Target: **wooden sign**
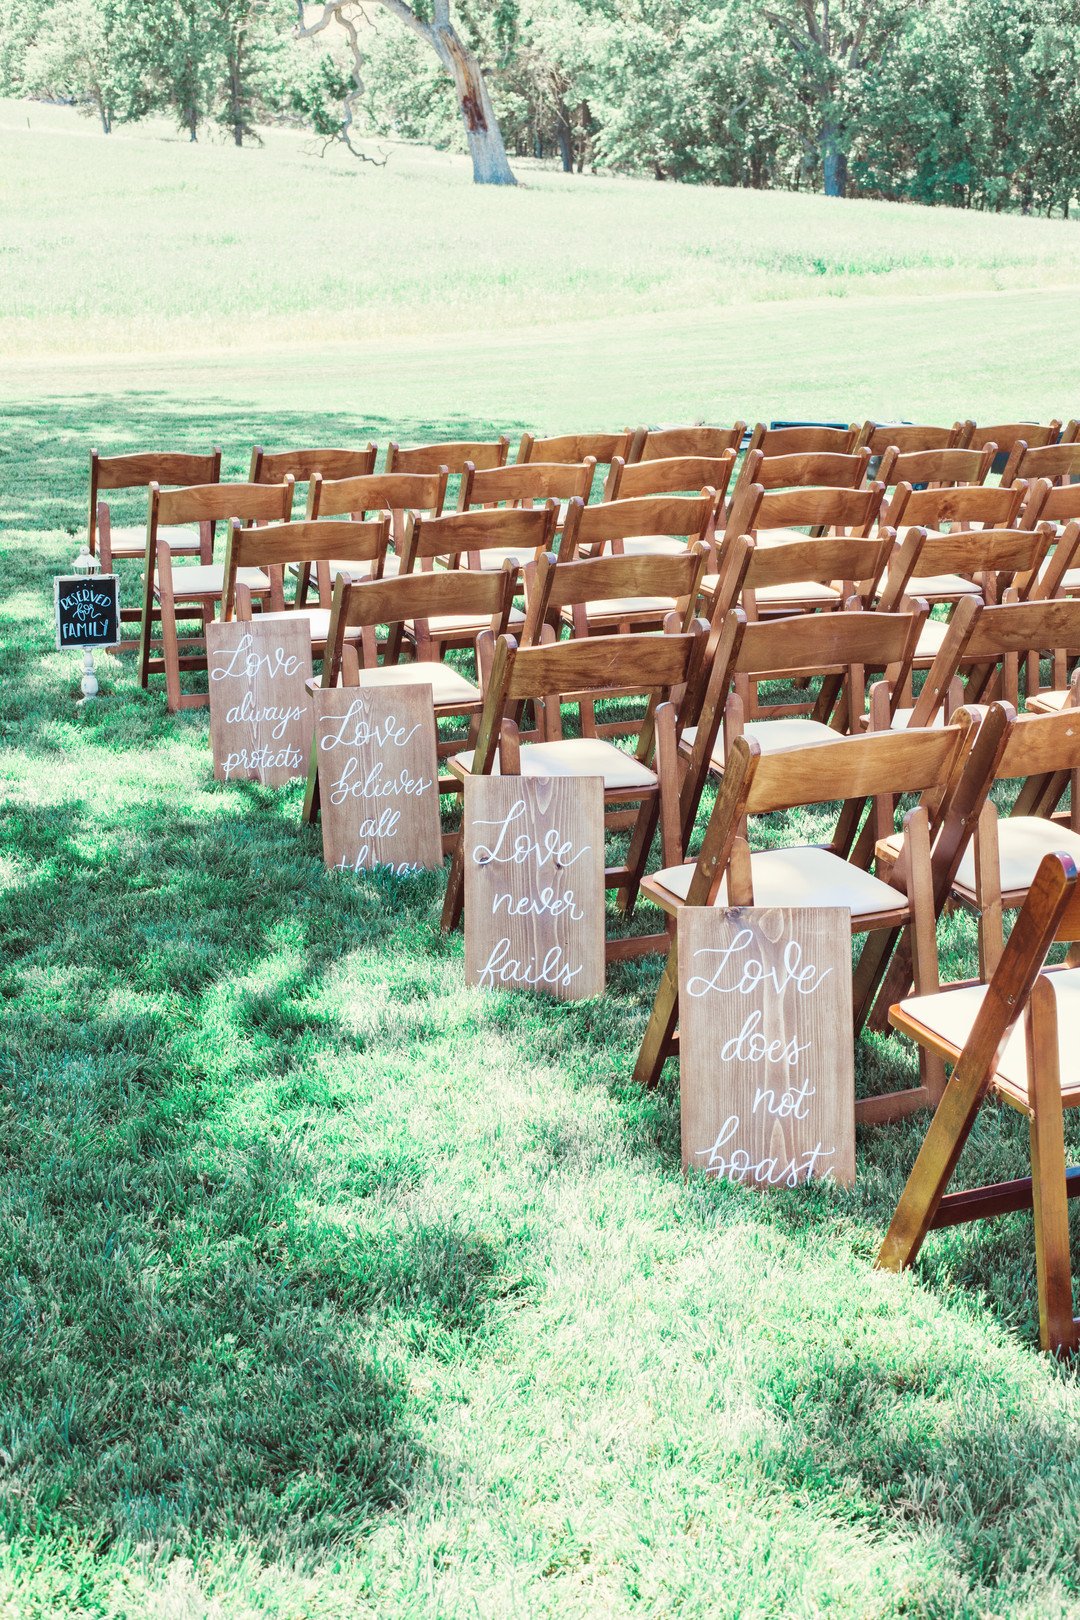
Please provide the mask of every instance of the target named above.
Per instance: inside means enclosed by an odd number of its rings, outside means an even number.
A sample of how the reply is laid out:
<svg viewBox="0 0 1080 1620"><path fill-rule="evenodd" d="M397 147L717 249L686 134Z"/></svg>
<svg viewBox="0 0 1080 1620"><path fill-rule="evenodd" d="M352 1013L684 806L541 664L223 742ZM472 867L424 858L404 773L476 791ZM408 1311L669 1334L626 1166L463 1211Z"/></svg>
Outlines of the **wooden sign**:
<svg viewBox="0 0 1080 1620"><path fill-rule="evenodd" d="M434 716L430 683L411 682L393 686L319 688L314 692L316 749L325 863L332 869L356 871L387 865L400 875L443 866Z"/></svg>
<svg viewBox="0 0 1080 1620"><path fill-rule="evenodd" d="M313 705L305 684L313 674L308 620L298 615L295 625L286 621L209 623L206 628L211 720L211 738L215 775L218 780L248 779L275 786L306 773L313 728Z"/></svg>
<svg viewBox="0 0 1080 1620"><path fill-rule="evenodd" d="M119 577L114 574L60 576L55 578L54 586L57 644L58 649L75 648L107 648L116 646L120 639Z"/></svg>
<svg viewBox="0 0 1080 1620"><path fill-rule="evenodd" d="M466 982L491 989L528 988L570 1001L602 994L605 986L605 907L603 798L602 778L466 777L464 800L465 914Z"/></svg>
<svg viewBox="0 0 1080 1620"><path fill-rule="evenodd" d="M841 908L692 908L678 913L681 1122L683 1166L737 1182L766 1187L796 1187L813 1178L851 1185L855 1178L853 1032L850 916Z"/></svg>

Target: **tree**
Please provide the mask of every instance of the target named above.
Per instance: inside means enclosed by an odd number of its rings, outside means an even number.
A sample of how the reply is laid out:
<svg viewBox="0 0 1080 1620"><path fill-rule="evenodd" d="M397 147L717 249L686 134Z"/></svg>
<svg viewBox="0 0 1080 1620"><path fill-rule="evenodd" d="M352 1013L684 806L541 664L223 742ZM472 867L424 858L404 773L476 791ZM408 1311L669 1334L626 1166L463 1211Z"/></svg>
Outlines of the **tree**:
<svg viewBox="0 0 1080 1620"><path fill-rule="evenodd" d="M474 182L482 184L512 185L517 184L508 160L502 134L478 58L456 31L450 15L450 0L433 0L431 21L422 16L418 7L401 0L376 0L383 7L432 48L441 64L452 75L472 161ZM347 138L353 115L353 105L363 89L363 57L358 26L361 16L360 0L325 0L320 16L309 25L304 18L304 0L297 0L298 14L297 37L311 38L336 21L345 32L354 65L355 90L350 93L343 127Z"/></svg>
<svg viewBox="0 0 1080 1620"><path fill-rule="evenodd" d="M21 88L25 92L73 101L98 118L104 134L110 134L115 121L143 116L149 107L149 97L131 32L139 27L128 0L55 0L40 10L36 26L26 46L21 69Z"/></svg>

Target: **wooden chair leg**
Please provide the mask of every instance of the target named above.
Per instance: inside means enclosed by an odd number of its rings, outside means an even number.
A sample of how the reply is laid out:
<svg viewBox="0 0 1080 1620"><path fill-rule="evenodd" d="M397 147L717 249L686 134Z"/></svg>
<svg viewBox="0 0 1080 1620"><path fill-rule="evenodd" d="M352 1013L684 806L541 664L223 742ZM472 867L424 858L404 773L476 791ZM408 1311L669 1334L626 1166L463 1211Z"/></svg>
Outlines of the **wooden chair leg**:
<svg viewBox="0 0 1080 1620"><path fill-rule="evenodd" d="M678 1013L678 983L679 977L677 943L674 938L669 947L665 967L635 1066L633 1078L648 1087L656 1086L667 1057L673 1049Z"/></svg>
<svg viewBox="0 0 1080 1620"><path fill-rule="evenodd" d="M1029 1082L1032 1188L1041 1345L1045 1351L1066 1355L1076 1347L1068 1218L1068 1210L1056 1001L1050 981L1042 976L1033 989L1026 1025Z"/></svg>
<svg viewBox="0 0 1080 1620"><path fill-rule="evenodd" d="M464 842L463 831L459 831L455 836L451 863L441 920L442 932L451 932L460 925L463 913L464 895Z"/></svg>
<svg viewBox="0 0 1080 1620"><path fill-rule="evenodd" d="M172 576L168 546L163 543L159 547L159 588L158 592L161 615L162 654L165 668L167 703L169 711L175 713L181 706L179 650Z"/></svg>

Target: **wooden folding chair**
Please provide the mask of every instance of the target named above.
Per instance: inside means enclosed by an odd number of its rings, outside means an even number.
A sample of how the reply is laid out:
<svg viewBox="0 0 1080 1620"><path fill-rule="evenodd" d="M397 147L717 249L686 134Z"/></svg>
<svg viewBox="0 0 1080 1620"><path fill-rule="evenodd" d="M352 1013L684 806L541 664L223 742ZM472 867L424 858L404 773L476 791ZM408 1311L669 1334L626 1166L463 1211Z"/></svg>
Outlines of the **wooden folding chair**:
<svg viewBox="0 0 1080 1620"><path fill-rule="evenodd" d="M469 721L468 736L442 734L437 740L437 753L442 760L474 742L497 639L504 633L512 608L514 571L509 564L498 573L451 570L410 574L383 580L354 581L340 575L335 583L320 684L328 688L340 685L389 686L423 683L429 685L437 723L463 718ZM431 617L465 614L483 626L474 640L476 678L475 682L440 660L425 628ZM304 809L304 820L313 821L319 812L318 778L313 759ZM409 626L415 659L400 662L401 629ZM461 791L459 777L442 775L439 784L440 793ZM376 639L379 626L388 626L391 632L385 643ZM394 648L380 660L379 651Z"/></svg>
<svg viewBox="0 0 1080 1620"><path fill-rule="evenodd" d="M645 628L658 628L674 612L679 629L689 631L695 618L702 577L709 553L704 545L696 543L677 554L611 555L568 561L548 552L525 568L526 619L518 645L525 648L558 639L559 627L566 626L573 637L582 638L594 634L628 633Z"/></svg>
<svg viewBox="0 0 1080 1620"><path fill-rule="evenodd" d="M740 453L747 425L738 420L730 428L707 426L676 426L643 431L637 446L635 460L644 462L674 458L700 458L719 459L729 452Z"/></svg>
<svg viewBox="0 0 1080 1620"><path fill-rule="evenodd" d="M1049 479L1054 486L1080 480L1080 419L1072 419L1063 430L1059 442L1036 447L1022 438L1016 441L1001 478L1002 484L1010 484L1021 478L1031 482L1040 479Z"/></svg>
<svg viewBox="0 0 1080 1620"><path fill-rule="evenodd" d="M600 466L607 467L617 456L629 461L632 448L636 446L638 436L634 429L619 433L589 433L539 437L527 432L522 436L516 462L580 463L590 457Z"/></svg>
<svg viewBox="0 0 1080 1620"><path fill-rule="evenodd" d="M890 488L905 482L913 486L932 485L967 485L983 483L990 472L996 453L996 446L990 443L978 450L955 448L901 452L890 446L882 455L877 473L877 478Z"/></svg>
<svg viewBox="0 0 1080 1620"><path fill-rule="evenodd" d="M502 559L501 566L510 566L516 584L521 568L553 547L557 514L554 501L538 507L480 509L433 518L413 517L408 524L400 574L432 570L437 562L452 571L484 572L480 565L484 552L496 551ZM440 656L451 647L471 647L487 620L465 610L429 615L425 632ZM524 614L515 607L510 613L509 628L516 633L524 623ZM391 644L390 659L395 662L400 649Z"/></svg>
<svg viewBox="0 0 1080 1620"><path fill-rule="evenodd" d="M911 612L897 613L837 611L800 621L797 636L783 619L748 624L741 610L731 609L702 689L689 693L682 711L680 817L682 852L687 851L708 775L722 776L735 741L744 734L764 758L831 745L839 735L858 729L864 712L867 666L887 665L885 713L892 713L906 687L911 661L926 612L925 604L916 604ZM809 703L775 702L762 706L755 692L760 683L805 681L820 678L819 690Z"/></svg>
<svg viewBox="0 0 1080 1620"><path fill-rule="evenodd" d="M955 836L953 803L968 766L979 722L965 713L944 730L841 738L822 746L765 757L752 737L735 738L698 858L644 877L641 890L673 920L684 906L844 906L850 911L852 933L868 935L854 972L854 1036L860 1032L882 972L897 939L909 930L932 939L941 901L933 878ZM748 818L833 801L842 806L832 839L825 846L768 847L751 853ZM633 1075L640 1083L656 1084L666 1058L678 1050L678 946L674 939ZM888 883L871 874L860 825L869 804L871 826L881 827L876 800L881 795L891 822L893 798L918 793L921 802L904 816L904 856ZM935 1065L928 1064L918 1088L855 1103L859 1123L881 1123L934 1103L941 1076Z"/></svg>
<svg viewBox="0 0 1080 1620"><path fill-rule="evenodd" d="M978 595L987 603L999 602L1009 589L1021 600L1049 591L1056 594L1070 551L1057 558L1049 573L1043 571L1055 535L1050 525L1041 525L1035 530L992 528L926 533L910 568L887 579L881 593L881 605L891 611L899 607L905 594L916 594L933 605ZM945 621L931 620L924 629L924 642L917 655L917 667L933 656L946 635Z"/></svg>
<svg viewBox="0 0 1080 1620"><path fill-rule="evenodd" d="M873 539L827 535L815 539L801 534L797 539L761 546L749 535L728 534L720 545L718 571L705 577L702 588L710 595L709 620L739 603L750 620L814 611L832 611L852 601L867 609L873 605L886 570L891 567L897 577L910 574L922 540L921 531L909 531L905 551L898 550L892 530L882 530ZM731 568L732 547L750 545L749 563ZM848 499L850 492L827 492Z"/></svg>
<svg viewBox="0 0 1080 1620"><path fill-rule="evenodd" d="M856 449L859 430L854 423L845 428L831 425L810 423L776 427L758 421L752 431L747 454L758 450L767 459L825 453L847 455Z"/></svg>
<svg viewBox="0 0 1080 1620"><path fill-rule="evenodd" d="M90 553L99 557L102 572L111 573L119 560L143 558L146 544L145 518L136 525L114 525L112 503L100 499L102 492L139 490L148 493L151 482L163 488L219 483L222 451L217 447L205 455L174 452L152 452L103 457L95 450L90 451L90 480L88 546ZM198 556L203 563L212 561L212 533L208 524L170 529L169 537L174 555ZM121 624L141 623L142 613L138 607L121 608ZM138 642L130 639L119 642L119 651L132 650Z"/></svg>
<svg viewBox="0 0 1080 1620"><path fill-rule="evenodd" d="M221 620L252 618L251 589L239 581L252 571L262 571L270 580L270 592L264 599L259 620L302 617L308 622L314 656L322 657L329 629L335 574L353 579L380 578L389 540L390 517L386 514L371 522L316 520L245 528L236 519L231 524L225 562ZM284 593L284 571L298 573L293 601L287 604ZM317 590L313 599L308 596L313 571Z"/></svg>
<svg viewBox="0 0 1080 1620"><path fill-rule="evenodd" d="M903 454L967 446L973 425L970 421L958 422L951 426L903 423L880 423L868 420L859 432L856 446L869 448L872 458L880 458L890 449Z"/></svg>
<svg viewBox="0 0 1080 1620"><path fill-rule="evenodd" d="M819 451L767 455L757 448L748 450L743 460L729 500L729 510L733 515L749 487L758 483L765 491L777 491L809 486L856 489L864 484L870 460L870 452L865 447L853 452Z"/></svg>
<svg viewBox="0 0 1080 1620"><path fill-rule="evenodd" d="M734 496L724 530L724 540L748 534L754 536L760 549L776 546L805 543L810 536L862 538L869 536L879 516L885 486L877 482L862 490L828 485L800 485L790 488L768 489L756 482L742 487ZM819 594L811 586L816 574L807 577L806 610L822 604ZM797 604L799 598L794 591L789 599ZM890 542L896 537L890 527L888 534ZM795 604L789 611L800 611ZM710 578L705 588L713 586Z"/></svg>
<svg viewBox="0 0 1080 1620"><path fill-rule="evenodd" d="M460 482L458 511L465 511L488 508L525 508L553 502L557 509L557 527L562 528L570 502L587 503L591 495L596 462L592 457L587 457L580 463L555 463L532 461L484 471L467 466ZM509 552L497 547L483 551L472 566L499 569Z"/></svg>
<svg viewBox="0 0 1080 1620"><path fill-rule="evenodd" d="M923 992L890 1008L892 1026L953 1068L877 1257L878 1267L898 1272L914 1262L929 1231L1026 1209L1033 1211L1040 1342L1042 1349L1064 1356L1078 1349L1078 1325L1074 1318L1067 1200L1080 1190L1080 1171L1066 1168L1062 1110L1080 1104L1080 1082L1075 1055L1069 1057L1080 993L1080 971L1076 967L1046 968L1046 957L1053 944L1080 940L1080 892L1075 861L1063 852L1045 854L1010 936L988 984L938 987L931 938L920 968ZM1031 1175L968 1190L946 1191L984 1100L991 1094L1029 1119Z"/></svg>
<svg viewBox="0 0 1080 1620"><path fill-rule="evenodd" d="M445 466L451 476L461 476L468 462L479 471L506 465L510 441L504 434L492 441L448 441L404 448L392 441L387 448L386 473L411 474L436 474Z"/></svg>
<svg viewBox="0 0 1080 1620"><path fill-rule="evenodd" d="M659 819L665 857L677 835L678 769L678 723L671 695L695 682L705 645L706 626L697 620L691 632L584 639L519 649L511 636L498 641L475 749L450 760L450 768L463 782L469 774L602 777L605 810L620 818L623 806L638 804L625 864L605 869L605 886L635 895ZM562 703L575 703L583 693L596 702L605 695L632 691L649 701L633 755L601 737L563 738ZM460 923L464 891L463 839L458 835L443 912L443 928L448 931ZM667 946L667 933L607 941L607 959L616 961ZM540 712L545 740L522 745L515 717L526 703ZM632 910L632 898L624 901L624 911Z"/></svg>
<svg viewBox="0 0 1080 1620"><path fill-rule="evenodd" d="M347 516L360 522L375 514L388 511L391 518L391 540L395 550L385 558L383 574L394 574L399 570L410 514L417 513L436 517L442 514L446 497L448 471L445 463L431 473L387 473L325 481L318 472L311 479L306 516L310 519Z"/></svg>
<svg viewBox="0 0 1080 1620"><path fill-rule="evenodd" d="M572 501L563 530L559 553L564 559L597 555L608 549L617 556L682 555L690 544L702 543L711 554L717 501L715 491L708 486L695 496L667 495L605 501L586 508Z"/></svg>
<svg viewBox="0 0 1080 1620"><path fill-rule="evenodd" d="M173 569L172 546L160 533L174 524L206 524L212 549L215 524L235 518L244 524L289 521L294 483L289 474L280 485L241 483L204 485L164 491L151 482L144 559L143 601L140 637L140 684L147 689L150 674L165 673L169 711L206 705L206 694L181 695L180 672L206 668L205 629L224 590L224 565L207 560ZM270 580L260 569L238 575L238 579L259 599L269 596ZM199 620L200 635L179 637L178 620ZM153 623L160 619L160 657L153 656ZM189 650L201 645L202 651Z"/></svg>

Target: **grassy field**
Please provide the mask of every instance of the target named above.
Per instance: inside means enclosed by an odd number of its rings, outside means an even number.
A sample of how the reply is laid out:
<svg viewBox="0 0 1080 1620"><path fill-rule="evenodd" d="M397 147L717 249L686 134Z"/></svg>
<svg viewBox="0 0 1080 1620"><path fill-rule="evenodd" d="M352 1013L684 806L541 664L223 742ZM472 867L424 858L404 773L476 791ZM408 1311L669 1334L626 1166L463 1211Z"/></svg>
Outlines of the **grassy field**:
<svg viewBox="0 0 1080 1620"><path fill-rule="evenodd" d="M1073 227L530 174L512 199L473 195L456 160L398 152L389 170L352 177L277 134L266 152L189 148L160 131L105 140L67 113L7 104L0 110L5 281L2 443L0 1025L0 1614L21 1617L670 1616L1044 1617L1080 1614L1080 1405L1074 1376L1035 1354L1030 1222L1019 1216L934 1237L913 1277L883 1277L868 1265L916 1148L921 1122L861 1133L857 1187L763 1197L680 1178L676 1086L645 1097L627 1080L660 968L656 958L613 968L604 1001L568 1007L462 991L462 943L438 933L441 879L344 881L322 870L317 836L299 827L299 792L213 784L204 714L167 717L161 692L139 692L129 662L101 657L103 699L79 710L76 658L51 651L50 576L70 563L83 513L87 449L220 441L236 477L255 438L271 446L732 414L1069 414L1078 410L1077 308ZM1014 1118L985 1114L961 1170L980 1179L1019 1172L1025 1142ZM857 1054L861 1092L899 1085L913 1067L900 1043L866 1042ZM971 959L972 930L957 918L946 927L950 960Z"/></svg>

